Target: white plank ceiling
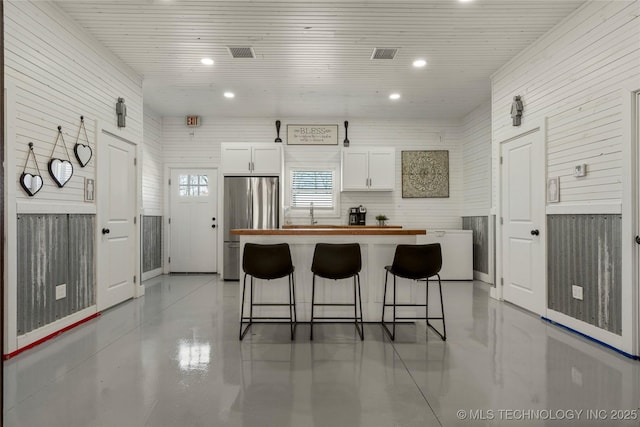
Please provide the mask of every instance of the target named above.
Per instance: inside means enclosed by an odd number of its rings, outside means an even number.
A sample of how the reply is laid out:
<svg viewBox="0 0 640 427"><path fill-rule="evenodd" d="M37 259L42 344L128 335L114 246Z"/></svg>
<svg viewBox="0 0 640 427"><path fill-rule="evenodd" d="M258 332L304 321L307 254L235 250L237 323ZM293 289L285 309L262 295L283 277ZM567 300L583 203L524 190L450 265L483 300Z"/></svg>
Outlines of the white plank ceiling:
<svg viewBox="0 0 640 427"><path fill-rule="evenodd" d="M393 1L263 1L259 0L213 1L64 1L57 2L71 17L143 77L145 104L164 116L194 114L224 117L306 117L311 119L324 117L365 118L461 118L490 97L490 75L580 6L584 0L478 0L463 3L458 0ZM229 46L245 46L254 48L256 59L233 59L227 50ZM400 49L393 60L370 60L375 47ZM425 58L429 64L420 70L412 67L413 59ZM216 61L213 66L202 65L199 60L209 56ZM401 98L395 102L388 99L391 92L401 93ZM236 94L233 100L223 98L225 90Z"/></svg>

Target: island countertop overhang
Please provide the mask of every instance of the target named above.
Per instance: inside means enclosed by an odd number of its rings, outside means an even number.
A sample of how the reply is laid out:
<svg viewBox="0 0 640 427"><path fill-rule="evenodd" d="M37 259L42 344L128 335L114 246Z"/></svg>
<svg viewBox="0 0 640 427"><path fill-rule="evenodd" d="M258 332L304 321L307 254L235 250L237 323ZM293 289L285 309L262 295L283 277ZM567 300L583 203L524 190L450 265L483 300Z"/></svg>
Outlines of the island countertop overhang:
<svg viewBox="0 0 640 427"><path fill-rule="evenodd" d="M289 229L235 229L231 230L232 235L249 236L258 236L262 235L266 236L270 235L277 236L296 236L329 235L341 236L358 235L364 236L369 235L376 236L387 235L391 236L396 235L400 236L405 235L422 235L426 234L426 229L411 229L389 228L291 228Z"/></svg>

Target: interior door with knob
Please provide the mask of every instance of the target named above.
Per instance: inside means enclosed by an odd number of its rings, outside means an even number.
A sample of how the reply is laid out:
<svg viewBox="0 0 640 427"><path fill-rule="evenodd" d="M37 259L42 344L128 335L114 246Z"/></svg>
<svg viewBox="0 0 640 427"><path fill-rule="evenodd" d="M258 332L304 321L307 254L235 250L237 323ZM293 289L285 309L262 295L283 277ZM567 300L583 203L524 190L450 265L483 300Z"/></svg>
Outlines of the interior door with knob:
<svg viewBox="0 0 640 427"><path fill-rule="evenodd" d="M100 214L97 225L99 238L98 251L98 272L97 301L98 310L103 310L133 297L135 292L136 258L136 214L137 180L135 156L136 149L134 145L103 131L98 146L98 199Z"/></svg>
<svg viewBox="0 0 640 427"><path fill-rule="evenodd" d="M171 169L170 194L170 214L169 271L174 272L211 273L217 272L217 239L218 231L217 208L217 169Z"/></svg>
<svg viewBox="0 0 640 427"><path fill-rule="evenodd" d="M503 299L540 315L546 314L546 289L545 252L545 192L544 133L539 128L537 131L518 137L503 144L501 152L502 156L502 263Z"/></svg>

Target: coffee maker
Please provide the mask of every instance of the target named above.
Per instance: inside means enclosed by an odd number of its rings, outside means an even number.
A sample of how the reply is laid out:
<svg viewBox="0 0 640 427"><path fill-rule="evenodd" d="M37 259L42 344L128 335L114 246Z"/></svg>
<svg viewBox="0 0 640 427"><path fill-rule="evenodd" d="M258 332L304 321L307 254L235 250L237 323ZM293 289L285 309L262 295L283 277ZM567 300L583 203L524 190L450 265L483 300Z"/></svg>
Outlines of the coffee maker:
<svg viewBox="0 0 640 427"><path fill-rule="evenodd" d="M349 225L366 225L366 209L361 205L356 207L349 208Z"/></svg>

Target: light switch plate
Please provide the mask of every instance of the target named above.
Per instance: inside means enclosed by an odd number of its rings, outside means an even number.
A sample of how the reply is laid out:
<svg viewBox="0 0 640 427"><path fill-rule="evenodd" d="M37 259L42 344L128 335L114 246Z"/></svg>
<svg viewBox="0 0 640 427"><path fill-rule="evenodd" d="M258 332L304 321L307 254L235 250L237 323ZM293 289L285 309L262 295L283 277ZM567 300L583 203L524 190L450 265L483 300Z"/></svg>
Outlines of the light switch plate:
<svg viewBox="0 0 640 427"><path fill-rule="evenodd" d="M55 292L55 296L56 300L58 300L66 297L66 284L61 284L57 286L56 287Z"/></svg>
<svg viewBox="0 0 640 427"><path fill-rule="evenodd" d="M574 165L574 176L577 177L582 177L586 176L586 169L587 165L585 164Z"/></svg>
<svg viewBox="0 0 640 427"><path fill-rule="evenodd" d="M583 300L583 289L581 286L573 285L572 288L572 295L574 299Z"/></svg>

